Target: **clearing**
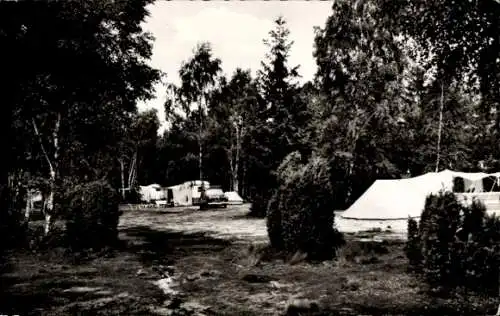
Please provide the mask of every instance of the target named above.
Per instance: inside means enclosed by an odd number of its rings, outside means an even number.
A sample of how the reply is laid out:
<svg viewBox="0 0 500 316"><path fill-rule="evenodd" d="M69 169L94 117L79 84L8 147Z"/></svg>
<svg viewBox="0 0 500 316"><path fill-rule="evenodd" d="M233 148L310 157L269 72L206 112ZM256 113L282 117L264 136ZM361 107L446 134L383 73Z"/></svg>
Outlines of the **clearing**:
<svg viewBox="0 0 500 316"><path fill-rule="evenodd" d="M288 315L299 315L298 306L318 310L306 315L449 315L494 314L498 301L467 295L429 296L427 287L413 275L406 272L407 263L403 252L404 242L390 239L380 242L361 242L376 235L380 237L400 234L377 229L365 233L353 232L347 235L348 243L340 252L338 260L314 264L303 262L290 264L274 258L265 248L267 239L264 219L247 219L248 204L203 212L193 208L125 210L120 222L120 237L123 245L105 256L77 260L59 248L35 252L27 250L9 253L2 272L2 288L0 292L0 314L39 315L65 315L79 313L97 315L121 314L128 315L283 315L292 302L298 307L289 310Z"/></svg>

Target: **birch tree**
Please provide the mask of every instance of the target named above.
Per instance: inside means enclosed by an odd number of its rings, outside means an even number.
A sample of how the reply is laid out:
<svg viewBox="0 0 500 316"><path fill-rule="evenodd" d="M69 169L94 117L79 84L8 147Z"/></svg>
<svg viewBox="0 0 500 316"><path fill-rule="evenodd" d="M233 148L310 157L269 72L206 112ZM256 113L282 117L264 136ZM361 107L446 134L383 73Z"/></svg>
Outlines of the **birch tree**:
<svg viewBox="0 0 500 316"><path fill-rule="evenodd" d="M201 43L195 48L193 56L182 64L179 74L181 79L181 85L177 90L178 100L184 112L188 117L195 110L198 117L198 158L199 178L203 181L203 162L204 148L203 144L205 131L205 126L204 122L208 109L209 99L215 88L217 78L221 70L221 60L213 57L211 47L209 43Z"/></svg>

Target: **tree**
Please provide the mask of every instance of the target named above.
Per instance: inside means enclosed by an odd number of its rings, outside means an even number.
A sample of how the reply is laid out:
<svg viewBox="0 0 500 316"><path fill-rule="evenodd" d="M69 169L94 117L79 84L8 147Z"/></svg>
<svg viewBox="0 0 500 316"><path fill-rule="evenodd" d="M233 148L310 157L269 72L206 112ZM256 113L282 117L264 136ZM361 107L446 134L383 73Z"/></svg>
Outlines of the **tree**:
<svg viewBox="0 0 500 316"><path fill-rule="evenodd" d="M120 164L122 196L124 199L126 191L133 190L138 183L147 184L156 182L157 153L158 131L160 124L156 109L152 109L141 113L133 114L132 121L121 144L119 160ZM128 175L125 177L126 166L128 166Z"/></svg>
<svg viewBox="0 0 500 316"><path fill-rule="evenodd" d="M137 179L139 183L147 184L155 182L157 148L158 136L158 131L160 124L156 109L152 109L138 114L134 123L132 126L133 132L133 136L132 136L136 143L137 157Z"/></svg>
<svg viewBox="0 0 500 316"><path fill-rule="evenodd" d="M9 63L18 65L17 74L5 73L1 74L10 79L17 88L8 91L6 98L14 112L15 128L29 131L44 159L45 176L50 182L47 202L45 232L49 231L57 202L56 190L66 178L89 180L102 177L111 178L117 166L113 157L118 149L116 143L124 134L124 127L138 100L150 98L153 84L160 74L145 63L151 55L151 36L143 31L140 25L148 13L144 7L151 1L126 2L100 1L95 0L78 3L55 2L45 3L20 2L3 4L0 15L0 33L10 58Z"/></svg>
<svg viewBox="0 0 500 316"><path fill-rule="evenodd" d="M229 82L221 84L219 91L215 94L210 107L209 117L211 130L209 134L212 139L213 146L222 146L226 154L230 173L230 186L231 190L242 194L242 190L245 191L242 181L244 181L246 168L246 159L241 159L247 155L248 133L255 119L255 110L259 107L260 97L258 93L256 84L252 78L249 70L244 70L237 68Z"/></svg>
<svg viewBox="0 0 500 316"><path fill-rule="evenodd" d="M168 185L175 185L190 180L195 179L198 175L198 158L195 154L198 148L197 135L198 135L197 116L193 117L187 118L179 114L174 114L169 116L169 129L164 132L159 142L158 160L162 166L158 171L159 177L158 182Z"/></svg>
<svg viewBox="0 0 500 316"><path fill-rule="evenodd" d="M178 101L182 107L182 109L189 117L193 110L193 105L196 104L196 109L198 116L198 135L199 157L198 167L200 180L203 180L203 142L204 126L203 122L206 114L210 96L216 83L216 79L221 69L221 61L217 58L213 58L210 43L202 43L197 46L192 57L182 64L179 74L181 78L181 85L177 90ZM171 114L171 109L166 112Z"/></svg>
<svg viewBox="0 0 500 316"><path fill-rule="evenodd" d="M328 18L324 28L316 30L315 49L314 55L317 62L318 68L315 80L325 97L323 125L319 140L321 154L327 157L337 157L349 160L349 169L347 173L350 179L350 200L354 199L369 186L375 178L398 177L402 171L393 163L393 149L390 143L399 130L399 121L411 107L413 96L407 94L404 87L406 61L392 31L378 18L380 7L373 3L364 1L355 2L345 1L336 1L332 8L332 15Z"/></svg>
<svg viewBox="0 0 500 316"><path fill-rule="evenodd" d="M297 101L296 96L298 89L297 79L299 78L298 66L292 67L288 66L288 60L293 41L289 41L289 31L284 18L280 16L275 21L275 28L269 32L269 39L264 39L264 43L269 49L265 60L261 62L262 69L258 70L258 81L261 94L267 108L260 114L262 122L254 137L262 141L264 156L259 158L260 169L258 173L260 180L260 187L257 191L257 196L252 206L254 214L264 215L270 195L271 188L276 187L276 180L272 173L288 153L301 149L298 140L299 131L306 126L304 117L305 105Z"/></svg>
<svg viewBox="0 0 500 316"><path fill-rule="evenodd" d="M392 23L417 40L426 48L429 54L433 54L435 64L438 70L438 78L441 82L444 90L454 80L461 80L473 88L477 85L482 96L481 111L486 120L494 122L493 128L490 135L491 139L490 145L493 150L492 154L498 159L499 154L498 139L500 127L500 89L499 85L500 65L498 61L500 57L500 39L498 35L500 31L500 4L495 0L467 1L456 2L451 0L428 1L421 0L417 1L402 1L397 3L384 0L384 10L391 10L398 19L393 19ZM483 153L483 158L489 156L489 153Z"/></svg>

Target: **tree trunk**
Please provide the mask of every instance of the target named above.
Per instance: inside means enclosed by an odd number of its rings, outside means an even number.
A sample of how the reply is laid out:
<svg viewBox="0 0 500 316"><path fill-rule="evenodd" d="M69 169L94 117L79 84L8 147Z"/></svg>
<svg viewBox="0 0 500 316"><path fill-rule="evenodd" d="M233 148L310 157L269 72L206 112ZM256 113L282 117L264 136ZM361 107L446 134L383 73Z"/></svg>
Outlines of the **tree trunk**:
<svg viewBox="0 0 500 316"><path fill-rule="evenodd" d="M52 216L54 211L55 195L55 188L56 174L55 170L51 170L50 173L50 190L46 203L45 212L45 216L44 231L45 235L48 235L50 231L52 224Z"/></svg>
<svg viewBox="0 0 500 316"><path fill-rule="evenodd" d="M137 167L136 169L137 161L137 154L138 156L137 150L136 150L133 157L129 167L128 182L127 181L128 186L127 187L130 191L135 184L136 174Z"/></svg>
<svg viewBox="0 0 500 316"><path fill-rule="evenodd" d="M33 207L33 202L34 190L28 189L26 195L26 202L25 217L25 221L28 222L29 222L30 216L34 206Z"/></svg>
<svg viewBox="0 0 500 316"><path fill-rule="evenodd" d="M239 121L236 127L236 151L234 168L233 175L233 191L240 193L238 172L239 174L240 149L241 145L240 140L240 130Z"/></svg>
<svg viewBox="0 0 500 316"><path fill-rule="evenodd" d="M203 126L202 121L202 105L201 103L202 99L200 96L199 103L199 132L198 136L199 154L199 178L202 182L203 180L203 171L202 167L203 161L203 155L202 136L202 130Z"/></svg>
<svg viewBox="0 0 500 316"><path fill-rule="evenodd" d="M203 160L202 158L203 154L203 150L201 140L201 133L200 131L199 142L199 178L202 182L203 180L203 175L202 164Z"/></svg>
<svg viewBox="0 0 500 316"><path fill-rule="evenodd" d="M243 162L242 168L241 185L240 187L241 193L240 192L241 197L245 197L246 196L248 191L247 187L246 176L246 172L247 166L246 162Z"/></svg>
<svg viewBox="0 0 500 316"><path fill-rule="evenodd" d="M59 133L61 121L61 113L58 113L54 129L52 134L54 150L52 167L50 171L50 191L47 206L47 211L45 215L45 224L44 231L47 236L52 227L52 217L54 213L55 203L55 193L57 185L58 177L58 165L60 149L59 138Z"/></svg>
<svg viewBox="0 0 500 316"><path fill-rule="evenodd" d="M125 188L124 171L124 164L123 159L121 159L119 160L120 164L121 173L121 177L122 197L124 201L126 197L125 192Z"/></svg>
<svg viewBox="0 0 500 316"><path fill-rule="evenodd" d="M34 118L32 118L32 122L35 133L38 137L41 148L49 166L49 176L50 184L48 196L44 204L44 214L45 218L44 229L45 235L48 235L52 226L52 218L54 211L55 198L56 184L57 179L58 181L57 165L59 157L60 146L59 141L59 133L61 121L61 114L58 112L52 136L53 145L54 149L53 158L51 159L48 154L43 143L43 141L36 124Z"/></svg>
<svg viewBox="0 0 500 316"><path fill-rule="evenodd" d="M441 82L441 92L440 105L439 118L438 133L437 148L436 167L435 172L439 172L440 154L441 139L442 127L443 116L444 100L444 85L442 81Z"/></svg>
<svg viewBox="0 0 500 316"><path fill-rule="evenodd" d="M230 187L234 192L234 167L233 152L234 148L232 140L231 139L231 144L230 148L228 152L229 164L231 174L230 183Z"/></svg>

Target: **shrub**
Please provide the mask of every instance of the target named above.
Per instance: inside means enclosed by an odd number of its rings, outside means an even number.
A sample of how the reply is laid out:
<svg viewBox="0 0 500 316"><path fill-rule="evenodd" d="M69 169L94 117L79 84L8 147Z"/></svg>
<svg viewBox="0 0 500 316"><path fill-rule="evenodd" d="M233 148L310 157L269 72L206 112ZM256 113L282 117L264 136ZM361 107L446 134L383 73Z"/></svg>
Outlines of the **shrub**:
<svg viewBox="0 0 500 316"><path fill-rule="evenodd" d="M275 249L282 250L283 248L283 243L281 221L281 213L279 208L280 200L281 195L276 191L273 195L268 204L267 211L267 216L266 220L268 236L271 244Z"/></svg>
<svg viewBox="0 0 500 316"><path fill-rule="evenodd" d="M342 235L334 229L334 216L332 186L330 180L329 163L323 158L313 158L305 165L300 164L300 153L291 153L283 162L278 169L277 177L280 186L273 196L268 206L267 228L272 247L291 253L300 252L307 253L309 259L329 259L333 257L337 248L343 240Z"/></svg>
<svg viewBox="0 0 500 316"><path fill-rule="evenodd" d="M422 262L422 257L419 232L418 229L418 224L416 220L412 218L408 218L408 239L407 243L405 247L405 251L406 255L409 260L410 266L412 269L419 270Z"/></svg>
<svg viewBox="0 0 500 316"><path fill-rule="evenodd" d="M25 240L26 227L22 211L25 204L23 203L21 194L15 194L15 191L7 186L0 185L0 258L2 253L2 252L10 248L19 246L21 242Z"/></svg>
<svg viewBox="0 0 500 316"><path fill-rule="evenodd" d="M484 205L474 200L470 206L463 206L451 192L441 192L436 195L429 195L426 200L425 207L422 213L418 233L416 233L416 223L409 221L408 240L406 248L406 254L412 267L418 267L421 262L422 271L431 285L452 286L465 286L472 289L497 290L499 285L500 247L500 219L487 215Z"/></svg>
<svg viewBox="0 0 500 316"><path fill-rule="evenodd" d="M270 200L268 196L269 195L264 192L259 192L252 197L252 204L251 204L249 216L260 218L264 218L266 215L267 206Z"/></svg>
<svg viewBox="0 0 500 316"><path fill-rule="evenodd" d="M107 182L99 181L74 186L67 194L65 199L67 203L68 210L65 212L66 218L66 231L69 244L71 248L75 250L90 249L100 249L106 246L111 246L117 239L118 232L117 227L120 214L119 209L119 197L117 193Z"/></svg>
<svg viewBox="0 0 500 316"><path fill-rule="evenodd" d="M139 187L132 187L131 190L129 190L125 192L125 198L124 202L134 204L140 203L141 201L141 196L139 192Z"/></svg>

